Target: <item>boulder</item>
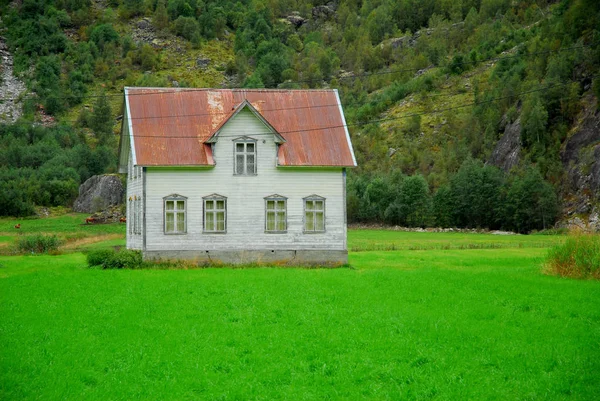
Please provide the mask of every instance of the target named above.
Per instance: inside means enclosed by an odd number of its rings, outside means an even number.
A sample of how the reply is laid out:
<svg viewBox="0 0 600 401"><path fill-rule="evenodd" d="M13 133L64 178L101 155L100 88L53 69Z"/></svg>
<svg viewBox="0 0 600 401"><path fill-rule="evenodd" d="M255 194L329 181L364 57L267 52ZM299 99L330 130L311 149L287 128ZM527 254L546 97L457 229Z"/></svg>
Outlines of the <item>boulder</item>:
<svg viewBox="0 0 600 401"><path fill-rule="evenodd" d="M116 175L97 175L91 177L82 184L79 189L79 197L74 201L73 210L77 212L88 213L93 213L122 203L125 191L120 178Z"/></svg>
<svg viewBox="0 0 600 401"><path fill-rule="evenodd" d="M325 20L330 18L335 15L336 7L335 3L330 2L325 5L316 6L312 8L312 15L313 19L318 20L320 19Z"/></svg>
<svg viewBox="0 0 600 401"><path fill-rule="evenodd" d="M301 27L306 21L307 20L300 16L298 12L292 12L291 14L286 17L286 20L292 24L296 29Z"/></svg>
<svg viewBox="0 0 600 401"><path fill-rule="evenodd" d="M517 118L517 120L511 123L506 123L504 133L496 145L488 161L489 164L496 166L507 172L519 163L521 151L521 127L520 118Z"/></svg>
<svg viewBox="0 0 600 401"><path fill-rule="evenodd" d="M196 64L197 68L204 70L207 69L211 61L211 59L207 57L198 57L196 60Z"/></svg>

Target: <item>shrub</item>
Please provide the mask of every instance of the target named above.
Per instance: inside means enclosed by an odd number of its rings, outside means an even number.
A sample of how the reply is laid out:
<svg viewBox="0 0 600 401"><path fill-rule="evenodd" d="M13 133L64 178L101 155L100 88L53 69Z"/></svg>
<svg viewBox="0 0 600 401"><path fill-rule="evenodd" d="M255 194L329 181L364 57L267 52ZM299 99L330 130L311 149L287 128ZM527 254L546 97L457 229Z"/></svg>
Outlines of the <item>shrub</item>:
<svg viewBox="0 0 600 401"><path fill-rule="evenodd" d="M546 260L546 267L552 273L567 277L592 277L600 280L600 236L596 235L576 235L568 237L564 244L555 247L551 249Z"/></svg>
<svg viewBox="0 0 600 401"><path fill-rule="evenodd" d="M103 249L99 250L92 251L87 254L87 260L88 266L92 267L97 266L104 266L105 262L111 258L112 258L115 252L110 249Z"/></svg>
<svg viewBox="0 0 600 401"><path fill-rule="evenodd" d="M142 265L142 256L139 251L131 250L121 250L117 252L113 250L103 249L105 250L98 250L90 252L87 256L88 267L100 266L104 269L121 269L125 268L132 269L140 268Z"/></svg>
<svg viewBox="0 0 600 401"><path fill-rule="evenodd" d="M20 237L17 242L17 251L24 253L44 253L53 252L57 251L62 242L56 235L49 235L35 234L37 235L26 236Z"/></svg>

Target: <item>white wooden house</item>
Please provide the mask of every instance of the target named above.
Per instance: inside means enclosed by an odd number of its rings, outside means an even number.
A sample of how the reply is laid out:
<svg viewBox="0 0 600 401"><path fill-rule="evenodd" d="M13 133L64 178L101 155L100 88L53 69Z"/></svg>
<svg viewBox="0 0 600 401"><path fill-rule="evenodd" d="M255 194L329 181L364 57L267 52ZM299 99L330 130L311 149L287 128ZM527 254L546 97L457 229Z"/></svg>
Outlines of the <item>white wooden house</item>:
<svg viewBox="0 0 600 401"><path fill-rule="evenodd" d="M145 259L187 259L227 263L271 262L306 263L347 263L346 186L346 168L357 166L337 90L242 90L159 88L125 88L125 111L120 144L119 171L127 174L127 248L142 250Z"/></svg>

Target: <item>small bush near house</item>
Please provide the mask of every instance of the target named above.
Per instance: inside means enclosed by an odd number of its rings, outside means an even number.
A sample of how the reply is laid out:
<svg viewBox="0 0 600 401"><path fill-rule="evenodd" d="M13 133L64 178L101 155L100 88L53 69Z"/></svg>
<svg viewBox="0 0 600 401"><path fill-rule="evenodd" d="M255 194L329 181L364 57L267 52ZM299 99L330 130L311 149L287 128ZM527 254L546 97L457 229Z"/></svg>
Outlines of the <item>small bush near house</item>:
<svg viewBox="0 0 600 401"><path fill-rule="evenodd" d="M552 273L567 277L589 278L590 277L600 279L600 236L596 235L575 235L568 238L564 244L554 247L550 251L546 261L546 267Z"/></svg>
<svg viewBox="0 0 600 401"><path fill-rule="evenodd" d="M17 245L17 251L21 253L35 253L39 254L52 252L56 252L58 248L62 243L62 240L55 235L47 235L37 234L35 235L25 236L18 238Z"/></svg>
<svg viewBox="0 0 600 401"><path fill-rule="evenodd" d="M121 269L125 268L130 269L136 269L142 267L142 256L139 251L129 250L123 250L117 251L104 249L106 250L98 250L90 252L87 256L88 267L95 267L99 266L103 269Z"/></svg>

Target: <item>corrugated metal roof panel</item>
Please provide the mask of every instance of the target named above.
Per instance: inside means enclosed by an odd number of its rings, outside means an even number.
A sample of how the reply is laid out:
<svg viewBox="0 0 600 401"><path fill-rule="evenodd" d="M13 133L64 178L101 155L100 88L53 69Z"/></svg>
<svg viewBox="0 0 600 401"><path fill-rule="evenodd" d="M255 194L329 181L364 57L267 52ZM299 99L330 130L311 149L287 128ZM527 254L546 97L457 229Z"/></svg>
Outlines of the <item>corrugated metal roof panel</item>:
<svg viewBox="0 0 600 401"><path fill-rule="evenodd" d="M282 166L333 166L346 167L355 166L353 152L346 129L336 90L281 90L211 89L149 88L127 88L126 94L136 156L138 165L153 166L184 165L214 165L210 148L205 143L215 131L223 125L232 115L237 106L247 100L274 129L287 141L279 146L278 162Z"/></svg>

